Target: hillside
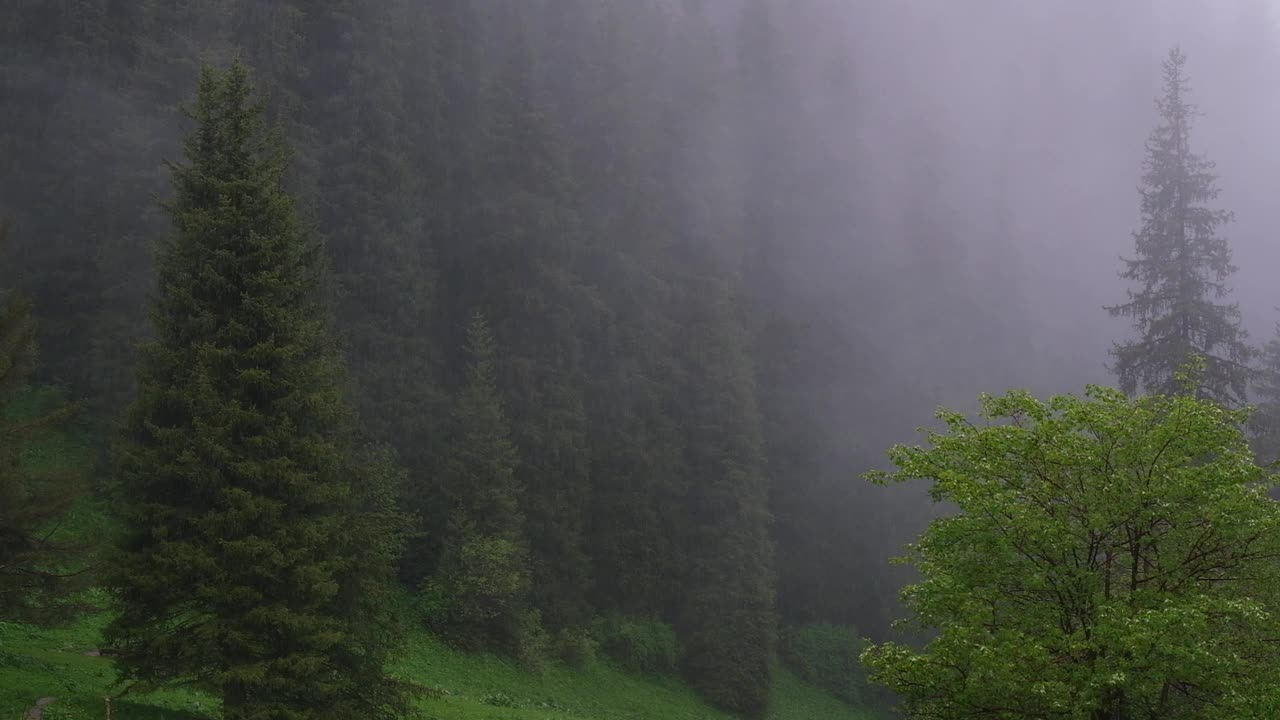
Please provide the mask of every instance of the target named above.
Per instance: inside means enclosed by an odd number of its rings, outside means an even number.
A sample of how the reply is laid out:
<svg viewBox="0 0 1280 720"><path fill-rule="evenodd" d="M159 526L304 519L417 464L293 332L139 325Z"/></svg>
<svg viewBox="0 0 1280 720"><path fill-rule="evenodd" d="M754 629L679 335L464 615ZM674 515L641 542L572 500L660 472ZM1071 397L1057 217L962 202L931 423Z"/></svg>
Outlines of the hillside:
<svg viewBox="0 0 1280 720"><path fill-rule="evenodd" d="M580 670L561 666L550 667L541 677L530 674L493 655L467 655L453 652L425 632L414 632L398 669L402 677L431 688L435 696L422 699L423 717L441 720L716 720L730 717L709 707L685 686L674 680L639 677L622 672L599 660ZM40 630L28 626L0 623L0 718L18 718L41 697L56 697L43 713L43 720L95 720L105 717L104 696L112 691L113 673L108 659L93 654L106 613L95 613L66 629ZM822 690L807 685L783 668L776 669L769 720L870 720L873 714L851 708ZM112 702L112 720L177 720L215 717L210 698L186 691L168 691Z"/></svg>
<svg viewBox="0 0 1280 720"><path fill-rule="evenodd" d="M677 679L639 676L616 669L601 657L579 669L551 664L540 676L522 670L516 663L491 654L457 653L410 621L409 639L395 670L401 678L426 689L420 703L422 717L437 720L725 720L732 717L709 706ZM102 629L110 619L106 592L94 588L80 598L89 609L69 626L51 629L0 621L0 719L21 718L41 698L57 698L43 710L41 720L96 720L106 717L105 695L120 695L109 658L97 654ZM765 720L871 720L876 714L852 708L831 694L807 684L780 665L774 665L771 707ZM189 690L171 690L111 700L111 720L181 720L218 717L216 700ZM72 427L69 432L52 432L25 448L22 460L30 470L90 469L92 454L87 433ZM83 544L99 543L111 532L112 520L105 502L88 498L62 517L58 537ZM44 388L21 393L5 410L10 419L29 418L58 404L59 394ZM404 615L411 615L408 594L398 597Z"/></svg>

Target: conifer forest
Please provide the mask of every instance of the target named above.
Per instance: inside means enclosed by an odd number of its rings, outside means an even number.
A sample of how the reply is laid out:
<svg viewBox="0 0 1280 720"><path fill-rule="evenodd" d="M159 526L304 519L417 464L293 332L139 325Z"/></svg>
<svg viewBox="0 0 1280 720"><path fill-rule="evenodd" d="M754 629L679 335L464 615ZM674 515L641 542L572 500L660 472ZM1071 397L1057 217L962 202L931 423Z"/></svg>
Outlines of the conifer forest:
<svg viewBox="0 0 1280 720"><path fill-rule="evenodd" d="M720 0L7 0L0 2L0 713L49 718L289 720L376 718L764 718L970 720L1269 720L1280 710L1280 289L1273 280L1280 263L1280 143L1271 142L1280 96L1280 8L1268 0L1168 1ZM499 678L473 693L462 669L479 660ZM802 685L842 710L791 709ZM584 699L607 666L610 698Z"/></svg>

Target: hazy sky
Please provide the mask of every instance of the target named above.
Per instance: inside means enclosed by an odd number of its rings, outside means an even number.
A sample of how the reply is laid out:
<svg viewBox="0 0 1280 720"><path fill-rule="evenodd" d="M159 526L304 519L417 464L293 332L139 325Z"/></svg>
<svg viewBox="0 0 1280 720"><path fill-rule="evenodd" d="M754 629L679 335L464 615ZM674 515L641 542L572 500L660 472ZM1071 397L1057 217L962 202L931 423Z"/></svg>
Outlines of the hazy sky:
<svg viewBox="0 0 1280 720"><path fill-rule="evenodd" d="M1058 390L1078 389L1080 381L1111 379L1102 366L1108 345L1128 329L1124 321L1110 319L1100 306L1125 299L1119 256L1131 254L1144 142L1157 118L1153 100L1160 90L1160 63L1175 43L1187 52L1193 96L1204 114L1193 133L1193 146L1218 164L1222 193L1219 206L1236 211L1236 222L1226 228L1240 270L1232 282L1254 340L1269 338L1280 303L1280 206L1275 194L1280 185L1280 37L1275 6L1266 0L812 0L807 20L796 24L796 47L825 47L829 57L814 59L814 93L829 91L819 76L820 67L843 63L853 68L860 104L857 122L828 121L832 147L854 146L860 165L881 180L873 210L887 226L911 210L902 183L909 181L911 152L929 135L937 137L944 197L957 214L987 228L966 237L976 256L1009 241L1017 258L1021 291L1027 299L1028 334L1043 356L1068 369ZM1044 375L1028 366L1024 384ZM1008 227L1008 238L998 238L996 227Z"/></svg>

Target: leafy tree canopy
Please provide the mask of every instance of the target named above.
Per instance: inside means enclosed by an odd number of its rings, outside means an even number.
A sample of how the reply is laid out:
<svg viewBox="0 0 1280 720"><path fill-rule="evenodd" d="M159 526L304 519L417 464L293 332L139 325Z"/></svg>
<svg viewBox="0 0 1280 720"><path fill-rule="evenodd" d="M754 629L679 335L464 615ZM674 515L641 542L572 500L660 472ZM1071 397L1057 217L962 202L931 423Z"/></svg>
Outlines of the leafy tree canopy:
<svg viewBox="0 0 1280 720"><path fill-rule="evenodd" d="M900 693L911 718L1060 718L1068 720L1280 717L1280 616L1276 615L1280 546L1280 507L1264 494L1274 480L1258 467L1239 428L1245 415L1194 397L1153 395L1134 400L1115 390L1090 385L1083 397L1059 395L1043 402L1022 391L982 399L982 425L947 410L938 413L946 431L929 433L930 447L895 447L890 453L897 472L870 474L872 482L931 479L934 500L954 503L960 512L933 522L910 555L924 579L903 592L920 625L938 629L922 651L892 642L872 647L863 655L878 680Z"/></svg>

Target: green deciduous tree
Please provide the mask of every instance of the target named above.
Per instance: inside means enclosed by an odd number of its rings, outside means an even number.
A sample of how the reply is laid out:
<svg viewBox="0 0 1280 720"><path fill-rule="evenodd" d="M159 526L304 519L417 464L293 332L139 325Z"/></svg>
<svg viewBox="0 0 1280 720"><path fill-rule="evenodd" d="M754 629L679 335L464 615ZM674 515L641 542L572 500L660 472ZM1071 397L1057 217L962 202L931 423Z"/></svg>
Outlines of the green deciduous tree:
<svg viewBox="0 0 1280 720"><path fill-rule="evenodd" d="M1149 392L1181 392L1176 375L1192 354L1204 355L1208 364L1195 389L1196 395L1236 406L1244 402L1249 373L1246 365L1251 355L1237 305L1218 302L1229 293L1225 281L1235 269L1227 240L1216 233L1219 227L1232 219L1232 213L1207 206L1219 195L1213 163L1190 149L1190 132L1196 108L1189 100L1184 55L1175 48L1164 63L1164 93L1156 102L1162 120L1147 141L1141 197L1142 226L1135 234L1135 258L1126 260L1121 277L1137 284L1138 290L1129 290L1127 302L1106 308L1112 315L1131 318L1140 337L1115 345L1111 351L1122 389L1131 394L1140 388Z"/></svg>
<svg viewBox="0 0 1280 720"><path fill-rule="evenodd" d="M892 643L872 647L863 655L878 679L902 695L909 717L1092 720L1153 720L1275 717L1279 711L1280 609L1280 507L1264 495L1271 480L1255 463L1239 427L1244 414L1195 397L1151 395L1133 401L1119 391L1091 386L1083 397L1058 396L1042 402L1021 391L982 399L984 424L976 424L953 412L940 412L946 431L929 433L930 447L897 446L891 453L897 472L871 474L875 481L928 479L934 499L956 504L960 513L934 521L910 555L924 579L904 592L917 622L937 632L922 651Z"/></svg>
<svg viewBox="0 0 1280 720"><path fill-rule="evenodd" d="M174 198L167 204L174 230L158 255L159 291L151 313L156 340L143 349L137 399L127 416L114 470L128 529L110 575L123 610L106 633L124 680L145 686L183 682L221 694L226 719L401 717L402 695L382 671L396 635L381 602L381 590L393 575L399 520L392 510L395 474L385 455L355 453L348 409L343 405L343 372L326 316L316 301L318 248L305 239L284 185L288 162L282 142L266 126L247 69L237 61L227 71L203 68L185 149L186 162L173 167Z"/></svg>

